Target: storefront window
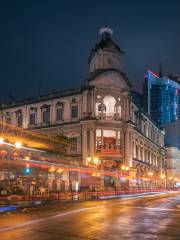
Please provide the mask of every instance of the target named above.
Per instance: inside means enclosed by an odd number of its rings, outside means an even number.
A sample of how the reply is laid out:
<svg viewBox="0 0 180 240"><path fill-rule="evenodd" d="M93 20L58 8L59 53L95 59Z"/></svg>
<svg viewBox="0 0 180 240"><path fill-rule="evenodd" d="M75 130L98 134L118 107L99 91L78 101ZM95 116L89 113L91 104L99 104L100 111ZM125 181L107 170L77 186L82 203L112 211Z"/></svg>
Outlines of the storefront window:
<svg viewBox="0 0 180 240"><path fill-rule="evenodd" d="M97 152L104 154L110 155L119 154L120 148L120 133L119 131L107 130L103 130L97 129L96 132L96 144Z"/></svg>

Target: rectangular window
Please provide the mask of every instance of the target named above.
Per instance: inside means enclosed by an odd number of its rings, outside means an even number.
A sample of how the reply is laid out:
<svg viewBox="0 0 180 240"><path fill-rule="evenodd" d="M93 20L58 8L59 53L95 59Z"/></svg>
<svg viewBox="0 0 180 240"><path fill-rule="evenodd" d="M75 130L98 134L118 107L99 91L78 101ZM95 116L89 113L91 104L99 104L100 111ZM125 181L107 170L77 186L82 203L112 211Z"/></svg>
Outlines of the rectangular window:
<svg viewBox="0 0 180 240"><path fill-rule="evenodd" d="M17 117L17 125L18 127L22 127L23 121L23 115L22 114L18 114Z"/></svg>
<svg viewBox="0 0 180 240"><path fill-rule="evenodd" d="M70 140L71 148L71 153L77 153L77 137L72 137L68 140Z"/></svg>
<svg viewBox="0 0 180 240"><path fill-rule="evenodd" d="M74 118L78 118L78 106L77 105L73 105L71 108L71 117Z"/></svg>
<svg viewBox="0 0 180 240"><path fill-rule="evenodd" d="M63 119L63 108L61 107L62 108L57 108L56 113L56 120L58 121L62 121Z"/></svg>
<svg viewBox="0 0 180 240"><path fill-rule="evenodd" d="M30 112L29 121L30 126L31 125L35 125L36 123L36 114L37 113L33 112L31 114Z"/></svg>
<svg viewBox="0 0 180 240"><path fill-rule="evenodd" d="M43 111L43 117L42 115L43 119L43 123L50 123L50 109L49 108Z"/></svg>
<svg viewBox="0 0 180 240"><path fill-rule="evenodd" d="M5 118L5 120L7 124L11 124L11 116L9 115L8 114Z"/></svg>

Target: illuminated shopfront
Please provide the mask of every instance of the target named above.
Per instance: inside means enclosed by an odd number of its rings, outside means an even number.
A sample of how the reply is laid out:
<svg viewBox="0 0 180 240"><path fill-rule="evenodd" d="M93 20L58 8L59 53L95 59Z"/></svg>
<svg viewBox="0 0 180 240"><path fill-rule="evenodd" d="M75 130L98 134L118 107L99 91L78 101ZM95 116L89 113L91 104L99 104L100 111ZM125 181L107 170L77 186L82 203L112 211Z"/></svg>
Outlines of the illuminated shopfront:
<svg viewBox="0 0 180 240"><path fill-rule="evenodd" d="M96 153L100 155L120 155L121 153L120 135L120 131L116 130L118 131L111 130L97 129L96 132Z"/></svg>

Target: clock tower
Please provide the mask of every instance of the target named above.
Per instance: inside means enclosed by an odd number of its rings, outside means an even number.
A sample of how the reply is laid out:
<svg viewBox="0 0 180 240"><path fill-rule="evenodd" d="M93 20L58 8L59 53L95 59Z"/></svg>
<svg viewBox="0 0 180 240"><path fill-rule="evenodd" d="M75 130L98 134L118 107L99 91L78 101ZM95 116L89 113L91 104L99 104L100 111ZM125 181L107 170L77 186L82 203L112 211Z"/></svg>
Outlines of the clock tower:
<svg viewBox="0 0 180 240"><path fill-rule="evenodd" d="M101 71L110 69L113 70L117 70L121 72L122 72L122 58L123 52L116 43L112 40L113 30L107 26L105 26L99 30L99 34L101 35L101 39L100 42L96 44L94 49L92 49L90 55L89 60L89 64L90 74L94 74Z"/></svg>

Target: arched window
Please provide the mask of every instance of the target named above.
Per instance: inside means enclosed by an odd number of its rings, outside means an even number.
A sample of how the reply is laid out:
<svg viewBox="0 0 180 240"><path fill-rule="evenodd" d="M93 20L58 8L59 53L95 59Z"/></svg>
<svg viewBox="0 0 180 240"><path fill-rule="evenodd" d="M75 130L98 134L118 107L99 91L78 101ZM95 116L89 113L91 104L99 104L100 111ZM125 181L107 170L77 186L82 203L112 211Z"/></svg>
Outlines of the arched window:
<svg viewBox="0 0 180 240"><path fill-rule="evenodd" d="M112 116L110 117L114 116L115 112L115 107L116 101L114 97L109 95L105 97L104 97L103 101L105 106L106 106L106 116Z"/></svg>

